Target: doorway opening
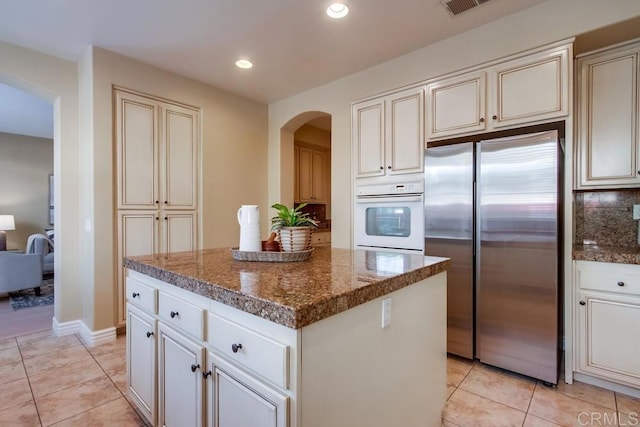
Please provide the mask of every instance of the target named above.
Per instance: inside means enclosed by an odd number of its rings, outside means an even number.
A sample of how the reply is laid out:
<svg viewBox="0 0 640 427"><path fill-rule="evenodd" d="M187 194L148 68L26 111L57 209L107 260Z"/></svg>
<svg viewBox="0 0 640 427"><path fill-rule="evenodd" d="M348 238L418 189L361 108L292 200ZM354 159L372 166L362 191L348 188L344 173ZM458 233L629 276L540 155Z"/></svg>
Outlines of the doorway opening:
<svg viewBox="0 0 640 427"><path fill-rule="evenodd" d="M0 281L4 284L0 290L0 322L3 326L0 339L48 329L54 314L54 285L53 214L55 207L53 190L54 154L54 105L47 100L16 87L0 82L0 195L0 215L11 218L12 226L7 228L6 251L0 252L6 261L11 257L21 259L2 263L1 277L12 279ZM24 253L36 253L38 257L28 256Z"/></svg>
<svg viewBox="0 0 640 427"><path fill-rule="evenodd" d="M281 199L287 203L291 201L294 207L304 204L303 211L308 213L318 224L318 229L314 232L314 246L331 246L331 174L332 161L331 117L328 113L316 112L306 112L289 121L283 129L281 143Z"/></svg>

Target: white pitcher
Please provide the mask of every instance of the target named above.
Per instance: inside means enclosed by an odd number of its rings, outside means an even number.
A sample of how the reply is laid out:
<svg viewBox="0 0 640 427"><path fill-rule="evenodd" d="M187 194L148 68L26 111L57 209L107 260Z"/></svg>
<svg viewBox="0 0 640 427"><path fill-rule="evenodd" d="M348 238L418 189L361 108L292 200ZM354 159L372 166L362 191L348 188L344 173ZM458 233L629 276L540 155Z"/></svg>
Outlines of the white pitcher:
<svg viewBox="0 0 640 427"><path fill-rule="evenodd" d="M259 207L256 205L242 205L237 212L237 216L238 222L241 226L246 225L259 224Z"/></svg>
<svg viewBox="0 0 640 427"><path fill-rule="evenodd" d="M241 228L240 233L240 237L239 250L257 252L261 251L261 237L259 219L259 210L257 205L242 205L237 212L237 218Z"/></svg>

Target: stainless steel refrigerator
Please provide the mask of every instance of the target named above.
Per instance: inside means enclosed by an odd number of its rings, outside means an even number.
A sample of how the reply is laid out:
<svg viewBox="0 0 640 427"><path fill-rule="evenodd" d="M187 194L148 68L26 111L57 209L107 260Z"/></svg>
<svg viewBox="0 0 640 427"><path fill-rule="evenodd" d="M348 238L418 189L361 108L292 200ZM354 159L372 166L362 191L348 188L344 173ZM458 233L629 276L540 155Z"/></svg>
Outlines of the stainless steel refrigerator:
<svg viewBox="0 0 640 427"><path fill-rule="evenodd" d="M452 267L448 274L448 352L533 377L556 385L559 359L559 330L560 190L561 152L556 130L495 139L431 147L427 147L425 161L425 254L452 258Z"/></svg>

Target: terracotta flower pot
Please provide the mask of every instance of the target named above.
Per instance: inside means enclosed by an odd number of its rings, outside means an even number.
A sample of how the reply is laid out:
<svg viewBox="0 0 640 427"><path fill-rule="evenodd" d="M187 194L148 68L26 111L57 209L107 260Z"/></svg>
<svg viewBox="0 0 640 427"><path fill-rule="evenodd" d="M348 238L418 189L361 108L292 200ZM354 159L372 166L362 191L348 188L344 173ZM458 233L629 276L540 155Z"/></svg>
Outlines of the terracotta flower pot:
<svg viewBox="0 0 640 427"><path fill-rule="evenodd" d="M281 250L285 252L297 252L306 250L311 248L311 238L313 227L284 227L279 230L279 237Z"/></svg>

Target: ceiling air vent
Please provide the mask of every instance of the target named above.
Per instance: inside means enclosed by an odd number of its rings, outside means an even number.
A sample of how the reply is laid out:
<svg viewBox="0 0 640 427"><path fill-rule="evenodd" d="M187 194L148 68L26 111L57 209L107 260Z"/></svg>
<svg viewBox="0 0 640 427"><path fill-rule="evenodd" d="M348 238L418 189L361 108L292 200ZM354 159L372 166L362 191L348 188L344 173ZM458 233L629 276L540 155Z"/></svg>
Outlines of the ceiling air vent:
<svg viewBox="0 0 640 427"><path fill-rule="evenodd" d="M443 0L441 3L448 11L452 16L455 16L474 8L481 4L487 3L490 0Z"/></svg>

